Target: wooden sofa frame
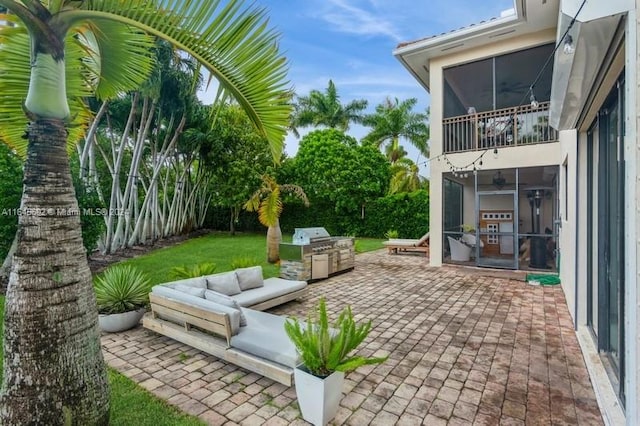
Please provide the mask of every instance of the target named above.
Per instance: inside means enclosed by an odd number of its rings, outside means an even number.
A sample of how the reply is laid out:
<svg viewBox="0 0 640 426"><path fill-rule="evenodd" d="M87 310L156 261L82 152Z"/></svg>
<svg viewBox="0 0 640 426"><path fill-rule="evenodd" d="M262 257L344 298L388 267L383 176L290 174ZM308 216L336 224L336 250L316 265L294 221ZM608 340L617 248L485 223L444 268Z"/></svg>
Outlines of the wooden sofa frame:
<svg viewBox="0 0 640 426"><path fill-rule="evenodd" d="M152 312L145 315L143 319L143 326L148 329L171 338L243 368L269 378L286 386L291 386L293 382L293 369L230 347L232 334L229 315L225 313L218 313L193 306L168 298L150 293L150 299ZM166 315L180 320L184 326L159 318L159 315Z"/></svg>

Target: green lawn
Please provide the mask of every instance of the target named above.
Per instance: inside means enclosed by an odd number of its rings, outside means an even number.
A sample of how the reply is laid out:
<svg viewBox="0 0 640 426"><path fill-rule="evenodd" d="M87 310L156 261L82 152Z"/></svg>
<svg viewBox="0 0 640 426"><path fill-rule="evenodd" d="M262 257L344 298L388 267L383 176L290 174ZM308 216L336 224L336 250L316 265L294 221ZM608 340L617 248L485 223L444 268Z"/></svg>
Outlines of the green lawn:
<svg viewBox="0 0 640 426"><path fill-rule="evenodd" d="M175 246L158 249L150 253L122 262L139 267L149 275L153 285L169 281L169 272L173 266L190 266L205 262L214 262L217 266L216 272L222 272L232 270L231 263L235 258L250 258L263 267L263 273L265 277L279 276L279 267L266 262L266 236L262 234L240 234L235 236L219 233L213 233L204 236L188 240ZM382 239L357 239L356 244L358 252L374 250L382 248Z"/></svg>

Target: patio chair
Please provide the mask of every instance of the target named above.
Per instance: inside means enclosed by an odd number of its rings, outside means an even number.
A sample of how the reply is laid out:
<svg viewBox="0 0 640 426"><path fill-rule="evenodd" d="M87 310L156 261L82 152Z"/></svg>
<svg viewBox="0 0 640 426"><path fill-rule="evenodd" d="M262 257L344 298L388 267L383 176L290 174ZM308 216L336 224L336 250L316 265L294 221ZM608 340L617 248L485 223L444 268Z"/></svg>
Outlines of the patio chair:
<svg viewBox="0 0 640 426"><path fill-rule="evenodd" d="M390 239L387 241L383 242L383 244L388 250L388 254L394 254L412 252L424 252L426 257L428 256L429 250L429 232L428 232L419 239Z"/></svg>

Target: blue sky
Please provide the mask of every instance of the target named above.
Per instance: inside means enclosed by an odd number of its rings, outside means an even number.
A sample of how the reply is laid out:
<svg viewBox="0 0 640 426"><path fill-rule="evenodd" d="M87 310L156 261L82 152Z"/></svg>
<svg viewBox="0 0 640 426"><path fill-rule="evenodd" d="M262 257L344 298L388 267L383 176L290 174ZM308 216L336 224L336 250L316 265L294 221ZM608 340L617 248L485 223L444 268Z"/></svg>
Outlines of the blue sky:
<svg viewBox="0 0 640 426"><path fill-rule="evenodd" d="M424 111L429 103L429 95L393 56L392 52L399 42L410 41L452 30L500 15L502 11L513 7L513 0L295 0L281 1L257 0L258 4L268 9L271 22L282 35L281 46L290 63L289 77L298 95L307 95L311 89L325 90L329 79L333 80L343 103L362 98L369 100L369 113L388 96L403 99L415 97L419 100L418 110ZM298 141L290 135L286 141L286 150L289 156L295 155ZM369 131L359 126L353 126L348 133L359 139ZM417 160L417 152L410 149L408 142L403 144L413 160Z"/></svg>

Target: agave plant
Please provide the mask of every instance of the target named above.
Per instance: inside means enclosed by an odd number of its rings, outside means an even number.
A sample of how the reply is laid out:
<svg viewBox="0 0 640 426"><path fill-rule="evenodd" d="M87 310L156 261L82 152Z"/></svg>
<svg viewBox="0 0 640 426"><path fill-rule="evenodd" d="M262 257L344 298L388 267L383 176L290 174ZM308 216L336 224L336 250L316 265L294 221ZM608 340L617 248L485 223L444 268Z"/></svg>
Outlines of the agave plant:
<svg viewBox="0 0 640 426"><path fill-rule="evenodd" d="M349 305L341 313L335 323L330 328L326 307L325 299L321 297L317 311L317 316L308 315L306 325L302 325L296 318L289 318L285 323L285 331L300 353L304 367L312 374L319 377L326 377L335 371L350 372L364 365L377 364L385 361L388 357L366 357L349 355L367 336L371 328L371 321L357 325Z"/></svg>
<svg viewBox="0 0 640 426"><path fill-rule="evenodd" d="M113 314L126 312L136 310L147 305L149 301L149 294L151 287L150 281L146 274L134 267L129 265L117 265L108 269L101 275L95 279L94 284L99 313L104 314Z"/></svg>
<svg viewBox="0 0 640 426"><path fill-rule="evenodd" d="M216 263L207 262L202 263L190 266L177 266L172 268L169 273L169 277L174 280L183 279L193 278L202 276L206 275L210 275L214 273L217 267Z"/></svg>

